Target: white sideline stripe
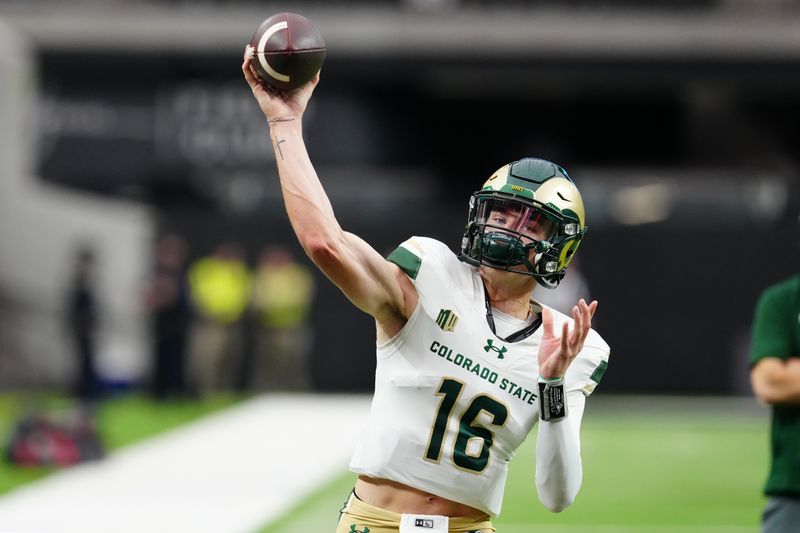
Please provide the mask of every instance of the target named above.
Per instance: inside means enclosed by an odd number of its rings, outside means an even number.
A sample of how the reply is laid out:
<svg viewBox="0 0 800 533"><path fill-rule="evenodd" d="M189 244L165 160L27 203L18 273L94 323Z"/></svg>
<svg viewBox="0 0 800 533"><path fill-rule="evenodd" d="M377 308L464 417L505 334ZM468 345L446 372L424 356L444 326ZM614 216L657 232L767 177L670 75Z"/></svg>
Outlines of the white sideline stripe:
<svg viewBox="0 0 800 533"><path fill-rule="evenodd" d="M0 499L0 532L29 533L185 533L251 533L277 517L324 482L344 471L369 409L369 397L362 396L265 395L123 449L102 461L65 470L23 487Z"/></svg>

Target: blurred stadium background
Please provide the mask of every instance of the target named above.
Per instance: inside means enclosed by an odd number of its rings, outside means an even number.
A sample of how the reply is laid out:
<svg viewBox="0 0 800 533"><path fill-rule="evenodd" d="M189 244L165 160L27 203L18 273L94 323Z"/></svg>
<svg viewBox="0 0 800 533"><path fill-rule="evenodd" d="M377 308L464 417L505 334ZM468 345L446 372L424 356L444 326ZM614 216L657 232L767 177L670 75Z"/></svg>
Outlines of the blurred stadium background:
<svg viewBox="0 0 800 533"><path fill-rule="evenodd" d="M343 225L386 253L411 234L430 235L458 247L469 194L500 164L529 154L564 164L584 193L590 231L579 255L579 268L592 297L601 301L596 327L613 348L611 365L588 409L584 434L585 486L578 502L564 514L549 516L533 502L531 445L522 450L507 491L500 531L709 531L756 531L767 464L767 413L750 398L747 358L751 314L760 289L797 271L800 203L800 2L793 0L609 0L531 1L427 0L257 2L240 0L0 0L0 435L6 440L24 407L67 403L77 364L64 330L65 303L75 250L89 245L97 254L98 368L110 398L99 408L98 427L112 458L186 428L255 405L264 410L251 423L272 417L278 388L195 401L155 402L145 393L152 374L151 337L141 288L152 267L154 241L164 233L180 233L188 242L191 261L203 257L221 242L237 241L253 266L262 247L280 243L302 260L281 205L267 129L239 73L242 48L263 18L280 11L296 11L317 22L329 46L322 81L306 118L305 133L310 152ZM333 467L302 467L315 450L295 451L296 476L309 478L280 499L287 479L257 466L320 419L320 408L334 399L362 407L373 380L373 325L320 276L308 324L313 328L307 395L290 396L309 409L294 422L254 436L264 447L245 458L265 478L245 488L271 503L238 523L230 501L172 491L175 510L187 498L222 521L153 524L150 531L329 531L353 478L346 474L347 451L332 455ZM7 466L0 476L0 525L24 531L25 494L68 473ZM220 446L206 460L224 470L238 451ZM95 515L105 492L94 490L85 497ZM350 441L330 432L316 447ZM170 513L164 507L152 506L151 524ZM94 532L86 515L81 529L59 528ZM109 530L125 531L122 519Z"/></svg>

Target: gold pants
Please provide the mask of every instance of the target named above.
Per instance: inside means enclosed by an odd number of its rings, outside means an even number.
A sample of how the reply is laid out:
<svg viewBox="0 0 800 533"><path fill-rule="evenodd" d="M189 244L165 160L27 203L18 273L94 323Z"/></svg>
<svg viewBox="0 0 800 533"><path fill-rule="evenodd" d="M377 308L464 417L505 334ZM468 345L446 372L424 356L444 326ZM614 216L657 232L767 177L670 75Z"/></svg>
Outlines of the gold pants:
<svg viewBox="0 0 800 533"><path fill-rule="evenodd" d="M398 533L401 518L401 514L385 510L381 508L367 504L356 497L353 492L341 512L336 533ZM450 517L449 522L449 533L496 533L489 516L485 515L484 517L474 518Z"/></svg>

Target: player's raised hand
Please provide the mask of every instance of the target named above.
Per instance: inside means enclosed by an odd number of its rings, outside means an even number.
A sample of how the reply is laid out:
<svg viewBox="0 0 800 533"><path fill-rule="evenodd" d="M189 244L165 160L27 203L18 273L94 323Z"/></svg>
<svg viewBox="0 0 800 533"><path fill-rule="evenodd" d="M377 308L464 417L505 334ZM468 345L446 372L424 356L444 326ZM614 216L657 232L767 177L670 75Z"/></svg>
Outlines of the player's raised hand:
<svg viewBox="0 0 800 533"><path fill-rule="evenodd" d="M574 327L570 329L568 321L563 324L560 337L555 335L553 324L553 313L547 308L543 308L542 315L543 335L538 355L539 365L539 375L544 378L559 378L564 376L568 368L583 347L584 342L591 327L591 320L599 303L595 301L588 305L582 298L577 305L573 307L572 314L574 321Z"/></svg>
<svg viewBox="0 0 800 533"><path fill-rule="evenodd" d="M261 82L255 73L251 65L252 57L252 49L248 44L244 51L242 70L246 81L250 87L262 111L268 120L276 122L295 120L299 121L302 117L308 102L320 78L320 73L316 74L310 82L303 86L291 91L278 91Z"/></svg>

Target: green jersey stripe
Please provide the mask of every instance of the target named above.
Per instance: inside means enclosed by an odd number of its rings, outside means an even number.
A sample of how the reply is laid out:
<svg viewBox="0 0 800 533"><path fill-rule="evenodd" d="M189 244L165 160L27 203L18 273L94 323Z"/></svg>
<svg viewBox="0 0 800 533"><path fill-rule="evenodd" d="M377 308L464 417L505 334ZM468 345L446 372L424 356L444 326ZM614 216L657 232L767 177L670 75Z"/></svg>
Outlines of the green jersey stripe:
<svg viewBox="0 0 800 533"><path fill-rule="evenodd" d="M386 258L397 265L412 279L416 279L420 269L421 263L421 259L402 246L397 248Z"/></svg>
<svg viewBox="0 0 800 533"><path fill-rule="evenodd" d="M601 361L600 363L590 377L591 380L598 384L599 384L606 370L608 365L607 361Z"/></svg>

